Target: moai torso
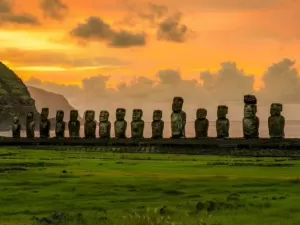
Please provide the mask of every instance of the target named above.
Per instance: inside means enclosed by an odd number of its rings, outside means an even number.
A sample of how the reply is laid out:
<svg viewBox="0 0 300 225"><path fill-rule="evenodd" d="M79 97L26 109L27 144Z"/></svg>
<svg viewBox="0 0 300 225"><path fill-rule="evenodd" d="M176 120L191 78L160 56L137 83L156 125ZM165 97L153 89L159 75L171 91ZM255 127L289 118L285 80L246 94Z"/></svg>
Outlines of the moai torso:
<svg viewBox="0 0 300 225"><path fill-rule="evenodd" d="M217 114L218 118L216 122L217 139L218 138L228 138L229 136L229 121L226 117L228 113L228 107L224 105L219 105L221 106L218 106Z"/></svg>
<svg viewBox="0 0 300 225"><path fill-rule="evenodd" d="M78 119L78 110L71 110L70 113L70 121L68 123L69 137L80 137L80 121Z"/></svg>
<svg viewBox="0 0 300 225"><path fill-rule="evenodd" d="M151 125L152 129L152 138L163 138L164 122L163 120L162 122L162 111L160 110L155 110L153 113L153 120Z"/></svg>
<svg viewBox="0 0 300 225"><path fill-rule="evenodd" d="M21 125L19 121L19 117L15 116L13 122L12 130L12 134L13 138L20 138L21 136Z"/></svg>
<svg viewBox="0 0 300 225"><path fill-rule="evenodd" d="M144 128L144 121L142 120L143 112L141 109L134 109L133 112L132 116L131 129L131 137L134 138L143 138Z"/></svg>
<svg viewBox="0 0 300 225"><path fill-rule="evenodd" d="M194 125L195 130L196 138L203 138L208 137L208 132L209 122L207 118L206 119L207 114L207 110L203 108L199 108L198 110L197 108L196 119Z"/></svg>
<svg viewBox="0 0 300 225"><path fill-rule="evenodd" d="M60 110L58 110L56 114L56 122L55 133L57 138L64 138L65 136L65 128L64 115L64 111Z"/></svg>
<svg viewBox="0 0 300 225"><path fill-rule="evenodd" d="M96 123L94 119L95 119L95 111L89 110L85 112L85 121L84 128L85 138L96 138Z"/></svg>
<svg viewBox="0 0 300 225"><path fill-rule="evenodd" d="M126 138L127 121L125 119L126 113L126 109L122 108L118 108L116 111L116 121L114 123L115 137L118 138Z"/></svg>
<svg viewBox="0 0 300 225"><path fill-rule="evenodd" d="M243 130L244 138L248 139L257 138L259 137L259 119L256 115L257 110L256 101L256 97L252 95L247 95L245 96L244 97L244 104L245 102L244 109L243 128Z"/></svg>
<svg viewBox="0 0 300 225"><path fill-rule="evenodd" d="M272 105L271 103L270 112L271 116L268 119L268 125L270 138L279 139L281 139L285 137L284 126L285 128L285 118L281 115L282 109L282 104L278 103L273 103Z"/></svg>
<svg viewBox="0 0 300 225"><path fill-rule="evenodd" d="M40 130L40 137L43 138L49 138L50 136L50 128L51 124L48 118L49 114L49 108L42 108L41 117L40 128L39 126Z"/></svg>
<svg viewBox="0 0 300 225"><path fill-rule="evenodd" d="M111 126L111 124L109 120L109 112L105 110L104 110L100 112L99 125L99 137L102 138L110 138Z"/></svg>
<svg viewBox="0 0 300 225"><path fill-rule="evenodd" d="M35 136L35 127L34 114L33 112L29 112L27 115L26 122L26 137L29 138L34 138Z"/></svg>
<svg viewBox="0 0 300 225"><path fill-rule="evenodd" d="M171 126L172 138L185 138L185 132L186 118L186 114L183 110L182 112L183 103L184 101L182 97L174 97L172 105L172 109L173 113L171 115Z"/></svg>

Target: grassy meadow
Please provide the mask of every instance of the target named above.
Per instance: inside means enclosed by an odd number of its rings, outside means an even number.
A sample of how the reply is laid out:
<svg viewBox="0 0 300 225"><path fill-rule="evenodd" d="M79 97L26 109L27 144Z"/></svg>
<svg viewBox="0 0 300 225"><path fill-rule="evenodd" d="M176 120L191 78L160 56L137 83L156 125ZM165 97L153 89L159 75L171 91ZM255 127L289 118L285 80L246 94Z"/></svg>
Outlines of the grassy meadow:
<svg viewBox="0 0 300 225"><path fill-rule="evenodd" d="M48 151L44 150L6 149L0 148L0 225L74 224L149 225L177 224L194 225L297 225L300 221L300 157L286 158L249 158L210 156L197 156L150 154L131 154L78 151Z"/></svg>

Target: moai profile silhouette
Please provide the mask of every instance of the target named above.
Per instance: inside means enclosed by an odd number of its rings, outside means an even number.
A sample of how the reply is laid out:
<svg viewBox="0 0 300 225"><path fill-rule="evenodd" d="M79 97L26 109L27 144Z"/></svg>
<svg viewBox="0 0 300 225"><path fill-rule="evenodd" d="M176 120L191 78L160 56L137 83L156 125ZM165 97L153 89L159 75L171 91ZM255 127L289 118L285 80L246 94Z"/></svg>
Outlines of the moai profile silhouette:
<svg viewBox="0 0 300 225"><path fill-rule="evenodd" d="M12 130L12 134L13 138L20 138L21 136L21 126L20 121L18 116L14 116L13 121Z"/></svg>
<svg viewBox="0 0 300 225"><path fill-rule="evenodd" d="M152 138L156 139L163 138L164 125L164 121L162 119L162 110L154 110L153 115L153 120L151 124L152 130Z"/></svg>
<svg viewBox="0 0 300 225"><path fill-rule="evenodd" d="M185 138L185 133L186 117L186 113L182 110L184 101L182 97L174 97L173 100L172 107L171 122L171 128L172 138Z"/></svg>
<svg viewBox="0 0 300 225"><path fill-rule="evenodd" d="M204 138L208 137L208 132L209 122L207 118L207 110L203 108L198 108L196 114L196 119L194 123L195 134L196 138Z"/></svg>
<svg viewBox="0 0 300 225"><path fill-rule="evenodd" d="M49 138L50 136L50 130L51 124L49 118L48 120L49 112L49 108L42 108L41 113L41 119L39 129L40 129L39 133L40 131L40 138Z"/></svg>
<svg viewBox="0 0 300 225"><path fill-rule="evenodd" d="M34 138L35 136L35 126L36 126L35 122L34 113L32 112L28 112L26 119L26 137L29 138Z"/></svg>
<svg viewBox="0 0 300 225"><path fill-rule="evenodd" d="M99 121L99 137L105 139L106 139L110 138L111 128L111 124L109 120L109 112L105 110L103 110L100 112Z"/></svg>
<svg viewBox="0 0 300 225"><path fill-rule="evenodd" d="M134 109L133 112L132 116L131 129L131 138L136 139L140 138L144 138L144 121L142 119L143 113L142 109Z"/></svg>
<svg viewBox="0 0 300 225"><path fill-rule="evenodd" d="M253 95L245 95L244 98L244 111L243 126L243 130L244 138L247 139L255 139L259 137L259 119L256 115L257 111L257 100L255 96Z"/></svg>
<svg viewBox="0 0 300 225"><path fill-rule="evenodd" d="M69 137L76 138L80 137L80 121L78 119L78 110L71 110L70 113L70 119L68 123Z"/></svg>
<svg viewBox="0 0 300 225"><path fill-rule="evenodd" d="M57 138L64 138L65 136L65 128L64 115L64 111L60 110L57 110L56 117L56 121L55 134Z"/></svg>
<svg viewBox="0 0 300 225"><path fill-rule="evenodd" d="M96 138L96 127L97 125L95 119L95 111L91 110L87 110L85 113L85 119L84 130L84 134L85 138Z"/></svg>
<svg viewBox="0 0 300 225"><path fill-rule="evenodd" d="M217 138L228 138L229 136L229 128L230 124L228 119L227 117L228 111L228 107L225 105L219 105L217 111L217 118L218 116L216 123Z"/></svg>
<svg viewBox="0 0 300 225"><path fill-rule="evenodd" d="M285 136L284 128L285 126L285 119L281 114L283 108L282 104L278 103L272 103L270 107L270 117L268 118L268 122L269 134L270 138L275 139L283 139Z"/></svg>
<svg viewBox="0 0 300 225"><path fill-rule="evenodd" d="M122 108L117 108L116 111L116 121L114 123L115 138L126 138L127 122L125 119L126 113L126 109Z"/></svg>

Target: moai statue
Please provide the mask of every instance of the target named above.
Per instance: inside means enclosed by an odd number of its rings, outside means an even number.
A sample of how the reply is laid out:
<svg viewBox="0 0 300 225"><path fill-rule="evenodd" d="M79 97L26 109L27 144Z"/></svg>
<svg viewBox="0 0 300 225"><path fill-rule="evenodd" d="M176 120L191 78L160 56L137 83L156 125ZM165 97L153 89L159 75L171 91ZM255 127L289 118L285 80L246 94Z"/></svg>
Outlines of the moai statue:
<svg viewBox="0 0 300 225"><path fill-rule="evenodd" d="M64 138L65 136L65 128L64 115L64 111L60 110L58 110L56 114L56 124L55 133L57 138Z"/></svg>
<svg viewBox="0 0 300 225"><path fill-rule="evenodd" d="M12 130L12 134L13 138L20 138L21 136L21 125L19 119L19 117L18 116L14 116Z"/></svg>
<svg viewBox="0 0 300 225"><path fill-rule="evenodd" d="M228 113L228 107L225 105L219 105L217 111L217 118L218 116L216 123L217 138L228 138L229 136L229 128L230 124L228 118L226 118L226 117Z"/></svg>
<svg viewBox="0 0 300 225"><path fill-rule="evenodd" d="M134 109L133 112L132 116L131 129L131 137L135 139L136 138L144 138L144 121L142 119L143 113L142 109Z"/></svg>
<svg viewBox="0 0 300 225"><path fill-rule="evenodd" d="M106 139L110 138L111 126L111 124L109 120L109 112L105 110L104 110L100 112L99 121L99 136L100 138L104 138Z"/></svg>
<svg viewBox="0 0 300 225"><path fill-rule="evenodd" d="M125 119L126 113L126 109L122 108L118 108L116 111L116 121L114 123L115 137L118 138L126 138L127 121Z"/></svg>
<svg viewBox="0 0 300 225"><path fill-rule="evenodd" d="M270 112L271 116L268 119L268 125L270 138L277 139L283 139L285 136L284 128L285 126L285 119L281 114L283 106L279 103L273 103L272 105L271 103Z"/></svg>
<svg viewBox="0 0 300 225"><path fill-rule="evenodd" d="M40 127L40 138L49 138L50 136L50 130L51 124L49 118L48 120L49 112L49 108L42 108L41 115L41 119L39 129Z"/></svg>
<svg viewBox="0 0 300 225"><path fill-rule="evenodd" d="M70 113L70 119L68 123L69 137L73 137L72 138L76 137L80 137L80 121L78 119L78 110L71 110Z"/></svg>
<svg viewBox="0 0 300 225"><path fill-rule="evenodd" d="M172 109L173 113L171 115L171 128L172 138L185 138L185 132L186 118L186 114L182 109L184 101L182 97L175 97L173 98Z"/></svg>
<svg viewBox="0 0 300 225"><path fill-rule="evenodd" d="M27 115L26 122L26 137L29 138L34 138L35 136L35 126L36 126L34 118L34 114L33 112L29 112Z"/></svg>
<svg viewBox="0 0 300 225"><path fill-rule="evenodd" d="M84 130L85 138L96 138L96 127L97 125L95 119L95 111L91 110L87 110L85 113L85 119Z"/></svg>
<svg viewBox="0 0 300 225"><path fill-rule="evenodd" d="M162 119L162 110L154 110L153 115L153 120L151 125L152 127L152 138L159 139L159 138L163 138L164 122Z"/></svg>
<svg viewBox="0 0 300 225"><path fill-rule="evenodd" d="M196 138L204 138L208 137L208 132L209 122L207 118L207 110L203 108L198 108L196 114L196 119L194 125L195 130Z"/></svg>
<svg viewBox="0 0 300 225"><path fill-rule="evenodd" d="M257 111L257 100L255 96L253 95L245 95L244 98L244 111L243 126L243 130L244 138L247 139L255 139L259 137L259 119L256 115Z"/></svg>

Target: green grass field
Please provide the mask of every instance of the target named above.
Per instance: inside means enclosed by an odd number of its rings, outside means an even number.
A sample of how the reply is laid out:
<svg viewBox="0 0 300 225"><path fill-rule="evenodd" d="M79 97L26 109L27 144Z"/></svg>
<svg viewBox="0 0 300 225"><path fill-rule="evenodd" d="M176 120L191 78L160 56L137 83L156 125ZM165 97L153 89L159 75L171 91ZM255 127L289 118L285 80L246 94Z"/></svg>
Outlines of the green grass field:
<svg viewBox="0 0 300 225"><path fill-rule="evenodd" d="M7 149L0 149L0 225L59 224L106 224L145 225L182 224L191 225L195 224L204 225L300 225L300 161L296 158L246 158L211 156L199 156L139 154L104 153L77 151L58 151ZM204 203L204 209L196 213L197 203ZM48 216L54 212L59 212L53 215ZM159 210L165 206L164 210ZM54 222L59 220L63 222Z"/></svg>

